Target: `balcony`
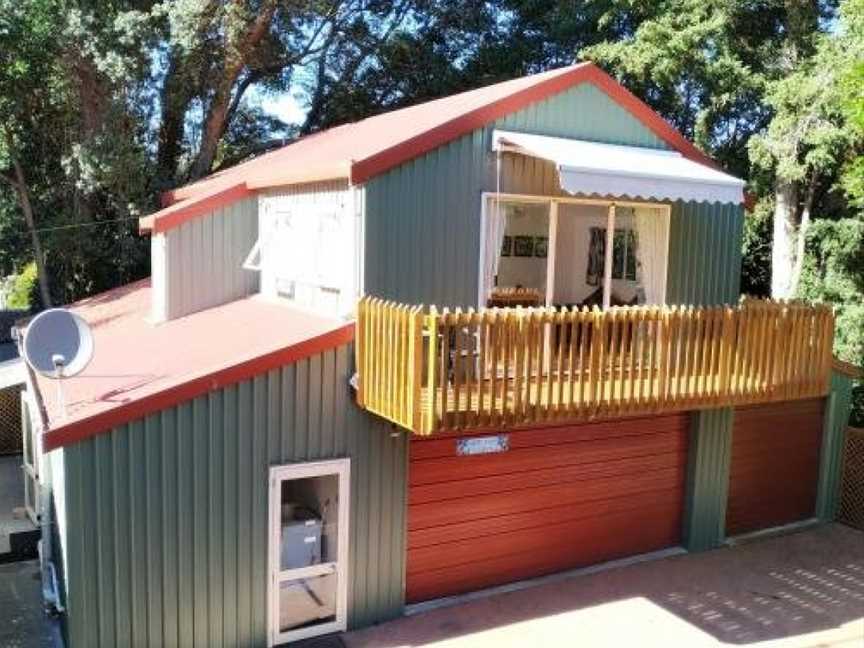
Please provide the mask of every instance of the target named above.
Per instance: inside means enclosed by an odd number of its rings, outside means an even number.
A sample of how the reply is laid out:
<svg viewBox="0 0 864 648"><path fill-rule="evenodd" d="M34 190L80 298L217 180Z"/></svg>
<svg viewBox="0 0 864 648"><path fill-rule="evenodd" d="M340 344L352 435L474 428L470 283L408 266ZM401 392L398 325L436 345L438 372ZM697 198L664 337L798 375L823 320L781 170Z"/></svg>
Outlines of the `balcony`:
<svg viewBox="0 0 864 648"><path fill-rule="evenodd" d="M358 305L356 345L359 403L363 408L415 433L424 435L460 429L496 428L722 407L825 396L829 391L834 319L829 307L748 299L734 307L624 307L607 309L495 308L478 311L441 311L365 297Z"/></svg>

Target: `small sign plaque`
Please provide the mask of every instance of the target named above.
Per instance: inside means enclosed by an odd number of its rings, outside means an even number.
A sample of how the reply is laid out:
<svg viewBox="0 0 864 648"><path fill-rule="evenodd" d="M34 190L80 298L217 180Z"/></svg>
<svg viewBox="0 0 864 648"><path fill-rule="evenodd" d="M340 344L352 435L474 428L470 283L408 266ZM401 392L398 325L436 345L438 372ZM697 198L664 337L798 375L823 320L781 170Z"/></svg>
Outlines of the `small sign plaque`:
<svg viewBox="0 0 864 648"><path fill-rule="evenodd" d="M460 439L457 442L457 455L478 455L505 452L509 450L509 435L503 434L504 435L485 436Z"/></svg>

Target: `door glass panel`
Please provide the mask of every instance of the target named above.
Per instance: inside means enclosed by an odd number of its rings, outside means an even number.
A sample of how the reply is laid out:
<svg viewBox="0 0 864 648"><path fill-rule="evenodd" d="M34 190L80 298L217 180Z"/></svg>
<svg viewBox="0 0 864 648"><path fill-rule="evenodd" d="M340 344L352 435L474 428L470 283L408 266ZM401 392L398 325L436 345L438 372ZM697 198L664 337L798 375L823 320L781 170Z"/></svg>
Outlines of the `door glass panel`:
<svg viewBox="0 0 864 648"><path fill-rule="evenodd" d="M279 584L279 632L284 632L335 621L336 617L337 587L337 573L331 573L325 575L286 581Z"/></svg>
<svg viewBox="0 0 864 648"><path fill-rule="evenodd" d="M339 483L338 474L325 475L284 481L281 487L281 506L280 571L293 570L337 561Z"/></svg>

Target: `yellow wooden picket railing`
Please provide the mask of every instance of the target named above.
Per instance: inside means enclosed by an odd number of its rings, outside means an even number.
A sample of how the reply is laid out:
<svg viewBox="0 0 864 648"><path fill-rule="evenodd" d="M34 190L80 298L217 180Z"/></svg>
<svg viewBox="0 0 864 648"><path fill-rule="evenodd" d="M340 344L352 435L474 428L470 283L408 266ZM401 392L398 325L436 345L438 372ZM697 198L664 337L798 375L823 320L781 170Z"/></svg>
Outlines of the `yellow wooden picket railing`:
<svg viewBox="0 0 864 648"><path fill-rule="evenodd" d="M834 328L833 313L827 306L748 299L735 307L629 307L606 309L496 308L477 311L441 311L365 297L358 305L356 344L359 404L368 410L418 434L457 429L513 426L547 422L700 409L823 396L828 393Z"/></svg>

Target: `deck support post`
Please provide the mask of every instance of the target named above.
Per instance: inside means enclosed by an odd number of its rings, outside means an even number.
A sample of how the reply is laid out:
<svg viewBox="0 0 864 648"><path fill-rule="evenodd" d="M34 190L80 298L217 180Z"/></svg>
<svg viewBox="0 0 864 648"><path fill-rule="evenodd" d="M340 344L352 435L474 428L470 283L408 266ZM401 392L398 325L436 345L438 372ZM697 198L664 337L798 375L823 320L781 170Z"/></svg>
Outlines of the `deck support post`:
<svg viewBox="0 0 864 648"><path fill-rule="evenodd" d="M692 552L702 551L718 547L725 541L725 522L728 494L734 412L733 408L694 411L690 436L683 536L685 548Z"/></svg>
<svg viewBox="0 0 864 648"><path fill-rule="evenodd" d="M838 507L845 435L850 413L853 381L850 377L836 371L832 374L830 391L826 401L816 505L815 516L824 522L834 521Z"/></svg>

